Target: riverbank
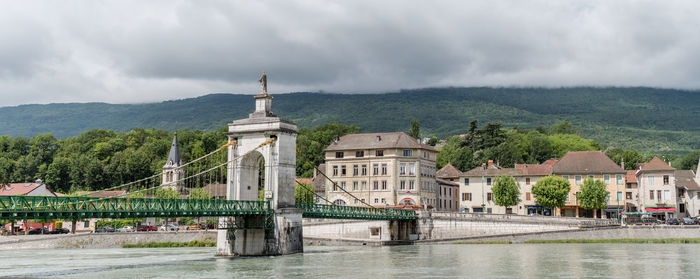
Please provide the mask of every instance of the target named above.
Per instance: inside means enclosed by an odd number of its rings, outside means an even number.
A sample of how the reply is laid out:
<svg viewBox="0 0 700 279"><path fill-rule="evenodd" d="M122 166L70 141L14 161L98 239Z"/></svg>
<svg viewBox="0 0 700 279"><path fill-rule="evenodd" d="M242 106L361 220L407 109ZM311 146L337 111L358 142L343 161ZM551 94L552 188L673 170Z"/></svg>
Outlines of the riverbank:
<svg viewBox="0 0 700 279"><path fill-rule="evenodd" d="M0 237L0 250L37 249L68 249L121 248L125 245L130 244L139 244L165 242L180 243L194 241L216 241L216 231L213 230L209 231L192 231L170 232L140 232L118 233L93 233L58 235L34 235L8 236Z"/></svg>
<svg viewBox="0 0 700 279"><path fill-rule="evenodd" d="M521 243L528 244L700 244L700 238L681 238L659 239L632 239L624 238L622 239L568 239L546 240L529 240ZM451 243L460 245L465 244L515 244L515 242L507 241L460 241Z"/></svg>

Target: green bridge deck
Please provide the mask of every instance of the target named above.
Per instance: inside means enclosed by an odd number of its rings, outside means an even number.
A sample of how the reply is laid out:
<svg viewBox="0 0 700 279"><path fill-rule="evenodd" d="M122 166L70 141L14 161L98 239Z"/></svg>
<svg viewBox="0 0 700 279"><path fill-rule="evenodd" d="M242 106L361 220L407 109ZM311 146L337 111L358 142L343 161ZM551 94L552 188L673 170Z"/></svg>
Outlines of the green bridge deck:
<svg viewBox="0 0 700 279"><path fill-rule="evenodd" d="M209 217L257 215L267 215L273 213L269 202L257 201L222 200L157 199L147 198L98 198L76 197L43 197L21 196L0 196L0 220L16 220L35 219L50 220L54 219L63 220L75 220L93 218L110 218L114 219L125 218L166 217ZM305 204L298 204L298 208L304 209L303 217L308 218L354 219L377 220L409 220L416 219L416 212L409 210L402 210L331 205Z"/></svg>

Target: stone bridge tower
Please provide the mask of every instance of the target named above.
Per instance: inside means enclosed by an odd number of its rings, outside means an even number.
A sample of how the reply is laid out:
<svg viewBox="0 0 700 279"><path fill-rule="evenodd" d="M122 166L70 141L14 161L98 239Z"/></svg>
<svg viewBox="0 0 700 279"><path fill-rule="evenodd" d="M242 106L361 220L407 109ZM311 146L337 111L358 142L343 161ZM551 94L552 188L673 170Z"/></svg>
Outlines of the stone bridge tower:
<svg viewBox="0 0 700 279"><path fill-rule="evenodd" d="M295 208L296 146L297 127L293 122L279 118L270 111L272 98L267 91L266 77L264 73L261 82L263 89L255 98L255 111L248 118L235 121L229 124L228 141L236 140L236 144L228 147L228 156L230 163L228 169L227 200L257 200L260 194L259 187L264 184L263 198L269 202L274 210L274 234L252 225L265 223L261 216L245 216L229 218L221 222L230 222L227 229L219 229L217 239L217 255L226 256L235 255L248 256L279 255L303 252L302 231L302 210ZM260 167L264 167L264 180L259 179ZM259 149L258 146L271 139L275 140ZM230 227L237 227L233 231Z"/></svg>

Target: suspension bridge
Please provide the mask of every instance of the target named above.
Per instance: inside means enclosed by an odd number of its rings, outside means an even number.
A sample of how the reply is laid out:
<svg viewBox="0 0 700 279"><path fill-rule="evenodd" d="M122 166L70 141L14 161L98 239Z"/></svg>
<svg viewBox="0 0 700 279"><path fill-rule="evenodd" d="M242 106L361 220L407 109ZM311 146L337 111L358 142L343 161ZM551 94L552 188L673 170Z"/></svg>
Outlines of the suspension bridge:
<svg viewBox="0 0 700 279"><path fill-rule="evenodd" d="M410 222L417 218L415 211L385 208L376 208L369 205L360 207L329 204L295 204L296 125L274 115L270 110L272 97L266 92L265 85L262 92L255 96L256 108L249 118L235 121L229 124L228 143L211 152L184 164L180 162L179 151L171 149L171 153L162 172L139 180L75 196L60 197L0 196L0 219L13 221L22 220L81 220L93 218L108 218L112 219L157 217L164 218L191 217L219 217L217 245L217 255L275 255L302 252L301 218L380 220ZM226 184L226 200L213 199L201 196L204 186ZM98 198L88 197L99 192L121 194ZM301 185L303 190L316 194L313 190ZM172 146L177 149L176 135ZM264 172L264 180L260 179L260 172ZM258 190L262 183L264 187L262 193Z"/></svg>

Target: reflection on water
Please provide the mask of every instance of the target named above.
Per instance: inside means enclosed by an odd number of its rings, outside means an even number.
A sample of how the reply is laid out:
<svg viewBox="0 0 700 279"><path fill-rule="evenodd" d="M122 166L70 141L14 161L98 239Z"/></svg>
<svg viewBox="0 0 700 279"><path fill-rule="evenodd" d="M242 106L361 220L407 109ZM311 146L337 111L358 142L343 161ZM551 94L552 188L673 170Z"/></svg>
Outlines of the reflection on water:
<svg viewBox="0 0 700 279"><path fill-rule="evenodd" d="M214 248L110 249L1 251L0 256L0 277L53 277L57 276L69 278L239 278L437 278L605 278L698 278L696 266L700 266L700 245L692 244L514 244L510 245L429 245L378 247L306 247L307 253L287 256L246 258L213 258Z"/></svg>

